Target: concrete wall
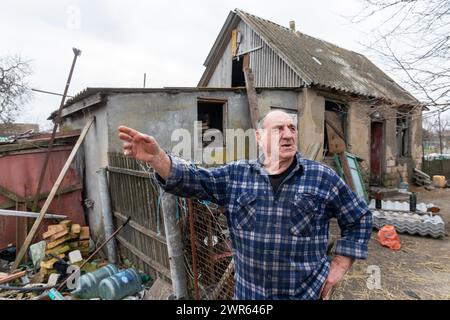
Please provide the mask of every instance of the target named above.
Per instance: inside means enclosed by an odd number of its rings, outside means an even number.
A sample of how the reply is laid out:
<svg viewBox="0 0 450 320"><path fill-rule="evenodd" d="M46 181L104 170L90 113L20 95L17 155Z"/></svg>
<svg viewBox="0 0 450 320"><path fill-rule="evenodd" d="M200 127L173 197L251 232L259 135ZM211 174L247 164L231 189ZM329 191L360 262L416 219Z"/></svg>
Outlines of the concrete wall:
<svg viewBox="0 0 450 320"><path fill-rule="evenodd" d="M84 190L85 198L93 200L94 204L93 208L84 208L94 241L97 241L99 237L104 235L103 222L101 207L99 196L96 171L100 168L108 166L107 151L109 138L108 135L108 121L106 112L106 108L103 104L102 106L91 108L87 115L79 114L64 119L64 129L72 129L83 128L87 120L86 116L95 116L96 120L88 131L82 146L85 158L84 165L85 163Z"/></svg>
<svg viewBox="0 0 450 320"><path fill-rule="evenodd" d="M313 89L304 88L302 93L298 93L298 139L300 152L304 154L310 144L319 143L323 144L324 138L324 121L325 99L323 96L319 96ZM319 152L323 154L323 145Z"/></svg>
<svg viewBox="0 0 450 320"><path fill-rule="evenodd" d="M163 148L169 151L180 141L171 141L171 136L174 129L181 128L188 130L193 138L193 124L197 117L197 102L199 97L227 100L228 128L247 130L250 126L250 120L247 97L245 91L235 90L224 90L172 91L163 90L154 92L126 94L109 94L105 103L89 108L65 118L64 128L70 129L83 128L87 115L96 115L96 121L87 134L83 147L85 158L85 188L86 197L94 201L94 207L86 210L94 239L103 235L103 224L97 185L97 169L108 165L107 152L122 152L122 143L118 138L117 131L118 125L126 125L154 136ZM257 89L261 116L269 112L271 107L285 108L298 111L298 124L299 150L304 153L309 145L316 142L323 143L324 137L324 123L325 97L313 89L291 90ZM385 148L383 161L386 165L384 178L387 186L398 186L398 169L406 178L411 167L408 162L415 162L417 167L421 159L421 140L420 117L415 117L411 127L412 158L397 160L395 131L396 127L395 111L390 108L381 108L385 126ZM363 175L368 181L370 164L370 113L374 111L368 104L350 101L347 121L348 141L349 151L364 159L362 166Z"/></svg>
<svg viewBox="0 0 450 320"><path fill-rule="evenodd" d="M354 154L364 160L359 164L364 181L369 181L370 177L370 160L371 122L369 114L370 113L368 105L357 101L348 103L347 126L347 142L348 152Z"/></svg>

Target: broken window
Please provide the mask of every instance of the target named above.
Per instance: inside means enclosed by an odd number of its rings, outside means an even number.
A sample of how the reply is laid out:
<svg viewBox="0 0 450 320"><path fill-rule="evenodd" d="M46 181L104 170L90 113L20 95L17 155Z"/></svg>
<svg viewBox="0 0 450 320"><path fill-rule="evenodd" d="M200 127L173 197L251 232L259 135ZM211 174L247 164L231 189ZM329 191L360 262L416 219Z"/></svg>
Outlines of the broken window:
<svg viewBox="0 0 450 320"><path fill-rule="evenodd" d="M335 153L340 153L346 150L346 119L347 109L344 104L328 100L325 100L325 110L324 133L324 148L325 156L330 156Z"/></svg>
<svg viewBox="0 0 450 320"><path fill-rule="evenodd" d="M226 101L222 100L210 99L199 99L197 109L198 121L201 121L202 129L202 146L205 147L214 141L215 141L217 135L217 129L225 140L224 132L224 128L226 128L226 117L224 116L226 109ZM216 130L210 130L215 128Z"/></svg>
<svg viewBox="0 0 450 320"><path fill-rule="evenodd" d="M407 115L403 113L398 113L397 116L396 127L397 155L398 157L402 157L409 156L409 119Z"/></svg>

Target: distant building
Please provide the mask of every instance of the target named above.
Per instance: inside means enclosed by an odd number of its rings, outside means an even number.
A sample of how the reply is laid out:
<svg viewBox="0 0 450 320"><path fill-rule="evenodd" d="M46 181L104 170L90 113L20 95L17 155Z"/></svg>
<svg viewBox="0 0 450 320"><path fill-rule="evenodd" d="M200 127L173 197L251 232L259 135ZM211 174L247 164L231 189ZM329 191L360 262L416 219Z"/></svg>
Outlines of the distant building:
<svg viewBox="0 0 450 320"><path fill-rule="evenodd" d="M0 124L0 139L18 135L28 132L32 129L32 133L38 133L39 131L39 126L38 124L28 123L11 123L9 124Z"/></svg>

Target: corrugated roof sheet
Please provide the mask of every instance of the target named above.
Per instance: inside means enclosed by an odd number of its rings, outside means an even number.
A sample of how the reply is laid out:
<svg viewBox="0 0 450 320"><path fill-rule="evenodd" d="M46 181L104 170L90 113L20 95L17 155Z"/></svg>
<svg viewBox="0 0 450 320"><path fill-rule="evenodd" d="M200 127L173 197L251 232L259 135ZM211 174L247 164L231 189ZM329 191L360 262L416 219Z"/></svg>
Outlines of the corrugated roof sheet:
<svg viewBox="0 0 450 320"><path fill-rule="evenodd" d="M300 32L294 32L287 28L238 9L234 12L243 20L274 50L310 85L315 85L360 95L378 98L386 98L398 103L411 104L419 103L415 98L388 76L368 59L364 56L355 52L341 48L333 44L307 35Z"/></svg>

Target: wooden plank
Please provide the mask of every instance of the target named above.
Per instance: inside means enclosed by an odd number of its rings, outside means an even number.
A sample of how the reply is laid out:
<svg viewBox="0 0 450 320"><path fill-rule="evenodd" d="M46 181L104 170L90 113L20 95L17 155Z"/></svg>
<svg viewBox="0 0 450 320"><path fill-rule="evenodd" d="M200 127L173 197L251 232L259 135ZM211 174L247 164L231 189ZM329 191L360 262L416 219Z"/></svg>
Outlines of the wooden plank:
<svg viewBox="0 0 450 320"><path fill-rule="evenodd" d="M335 154L339 154L345 151L346 147L346 146L345 142L334 128L327 122L325 122L328 141L328 144L329 152Z"/></svg>
<svg viewBox="0 0 450 320"><path fill-rule="evenodd" d="M249 68L249 54L244 55L243 68L245 78L246 86L247 96L249 103L249 108L252 127L253 129L257 129L257 123L260 118L256 91L254 87L254 77L251 68Z"/></svg>
<svg viewBox="0 0 450 320"><path fill-rule="evenodd" d="M69 234L69 230L68 229L64 229L66 230L63 230L54 234L51 236L50 237L48 241L52 242L58 239L60 239L60 238Z"/></svg>
<svg viewBox="0 0 450 320"><path fill-rule="evenodd" d="M42 236L43 239L45 239L49 238L54 235L61 232L66 231L67 229L65 226L61 225L52 225L48 227L48 231L44 232Z"/></svg>
<svg viewBox="0 0 450 320"><path fill-rule="evenodd" d="M20 272L19 272L3 277L0 278L0 284L7 283L22 277L26 275L27 271L25 270Z"/></svg>
<svg viewBox="0 0 450 320"><path fill-rule="evenodd" d="M237 54L237 30L235 29L233 30L232 31L232 42L231 40L232 48L232 55L234 58Z"/></svg>
<svg viewBox="0 0 450 320"><path fill-rule="evenodd" d="M88 226L84 226L86 227L81 227L80 230L79 239L82 240L89 240L90 238L90 230Z"/></svg>
<svg viewBox="0 0 450 320"><path fill-rule="evenodd" d="M343 152L338 155L343 172L345 180L349 187L354 191L355 191L353 183L353 180L350 171L349 165L347 161L347 158L344 152Z"/></svg>
<svg viewBox="0 0 450 320"><path fill-rule="evenodd" d="M49 250L58 246L71 239L69 234L66 235L58 239L47 243L47 249L49 249Z"/></svg>
<svg viewBox="0 0 450 320"><path fill-rule="evenodd" d="M24 244L19 251L16 257L16 259L10 271L15 271L25 255L31 243L35 236L39 226L43 220L44 216L50 205L67 172L75 156L95 118L91 118L84 127L82 132L67 160L56 181L46 201L41 209L39 217L35 221L29 233L28 234Z"/></svg>
<svg viewBox="0 0 450 320"><path fill-rule="evenodd" d="M137 257L150 266L158 272L167 277L171 279L170 270L159 263L151 259L142 252L136 248L129 242L123 238L124 237L118 235L116 238L121 245L122 245L130 251Z"/></svg>

